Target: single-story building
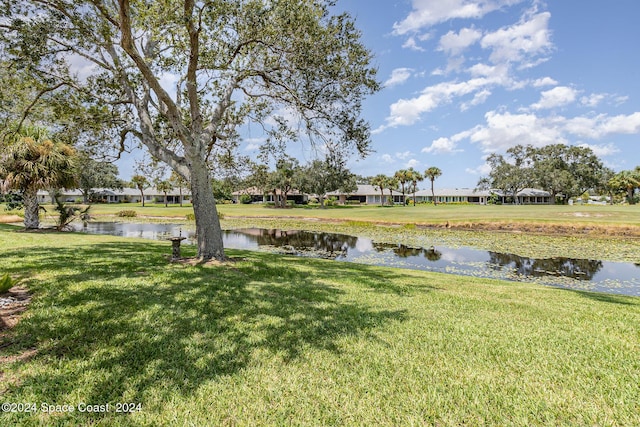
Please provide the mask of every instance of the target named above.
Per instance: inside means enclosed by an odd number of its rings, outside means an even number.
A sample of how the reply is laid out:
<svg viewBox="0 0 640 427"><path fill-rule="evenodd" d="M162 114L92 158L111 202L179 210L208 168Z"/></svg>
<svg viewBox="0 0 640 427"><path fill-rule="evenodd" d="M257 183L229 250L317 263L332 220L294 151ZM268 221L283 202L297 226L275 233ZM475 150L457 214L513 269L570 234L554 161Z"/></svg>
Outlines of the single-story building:
<svg viewBox="0 0 640 427"><path fill-rule="evenodd" d="M498 202L505 204L513 204L513 197L504 194L501 190L478 190L466 188L459 189L434 189L435 198L437 203L457 203L488 204L491 197L496 197ZM553 204L550 192L542 190L530 188L526 188L517 193L517 204ZM421 190L416 193L416 202L433 202L433 196L430 190Z"/></svg>
<svg viewBox="0 0 640 427"><path fill-rule="evenodd" d="M327 198L335 197L340 204L348 204L352 203L359 204L381 204L382 193L378 187L373 185L359 184L358 183L356 192L346 193L338 191L327 193ZM393 191L393 203L403 203L401 191ZM389 189L384 189L384 198L386 204L390 195Z"/></svg>
<svg viewBox="0 0 640 427"><path fill-rule="evenodd" d="M466 188L457 188L455 189L434 189L435 197L437 203L458 203L487 204L492 196L497 198L498 202L505 204L512 203L512 198L503 194L500 190L491 190L489 191ZM372 185L358 185L358 189L352 193L332 192L327 194L327 197L335 197L340 204L358 203L369 204L381 204L381 193L380 188ZM550 193L542 190L528 188L522 190L517 194L518 200L518 204L551 204L552 202ZM430 189L420 190L415 193L416 202L433 202L433 196ZM400 190L394 190L393 195L393 202L401 205L404 201ZM389 189L384 189L385 204L390 196ZM405 191L405 199L409 199L413 198L413 193Z"/></svg>
<svg viewBox="0 0 640 427"><path fill-rule="evenodd" d="M251 197L251 203L274 203L276 199L280 199L283 195L283 192L279 189L267 192L257 187L250 187L242 190L234 191L232 195L234 203L239 203L242 196L247 195ZM302 204L307 203L309 199L309 195L301 192L299 190L293 189L286 194L287 201L292 201L297 204Z"/></svg>
<svg viewBox="0 0 640 427"><path fill-rule="evenodd" d="M130 188L116 189L96 188L91 191L90 196L93 201L105 203L140 203L142 199L139 189ZM185 203L190 203L191 193L189 189L183 188L181 191L178 187L172 190L167 192L167 202L172 204ZM83 195L81 191L77 189L70 190L62 189L59 192L59 200L68 203L78 202L79 203L83 201ZM165 194L152 186L143 190L145 202L154 203L164 203ZM49 191L41 190L38 193L38 203L53 203Z"/></svg>

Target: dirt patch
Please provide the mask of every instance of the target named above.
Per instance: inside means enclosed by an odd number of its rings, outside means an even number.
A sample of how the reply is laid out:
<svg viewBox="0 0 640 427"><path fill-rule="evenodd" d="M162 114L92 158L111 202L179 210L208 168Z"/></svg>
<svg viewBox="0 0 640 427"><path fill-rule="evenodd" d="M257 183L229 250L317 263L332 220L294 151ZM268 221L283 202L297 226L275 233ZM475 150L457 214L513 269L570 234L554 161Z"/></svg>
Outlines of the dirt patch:
<svg viewBox="0 0 640 427"><path fill-rule="evenodd" d="M19 216L15 215L0 215L0 223L18 223L23 221L23 218Z"/></svg>
<svg viewBox="0 0 640 427"><path fill-rule="evenodd" d="M187 258L172 259L169 255L165 257L172 263L182 264L196 266L194 265L205 266L232 266L234 263L243 260L240 258L235 257L233 258L228 258L224 261L213 259L206 261L204 261L200 258L195 257Z"/></svg>
<svg viewBox="0 0 640 427"><path fill-rule="evenodd" d="M27 289L20 286L12 287L8 292L0 295L0 338L2 338L7 330L13 328L19 321L22 314L27 308L31 300L31 296Z"/></svg>

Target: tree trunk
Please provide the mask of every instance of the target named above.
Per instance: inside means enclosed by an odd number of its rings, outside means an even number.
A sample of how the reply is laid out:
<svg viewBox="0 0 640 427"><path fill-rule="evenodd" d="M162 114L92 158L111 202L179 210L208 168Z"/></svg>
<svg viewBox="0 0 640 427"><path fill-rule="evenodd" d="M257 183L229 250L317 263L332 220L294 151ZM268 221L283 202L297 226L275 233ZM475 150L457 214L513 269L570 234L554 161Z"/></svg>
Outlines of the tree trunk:
<svg viewBox="0 0 640 427"><path fill-rule="evenodd" d="M24 191L23 195L24 213L24 225L26 229L35 229L39 228L39 206L37 198L37 189L29 188Z"/></svg>
<svg viewBox="0 0 640 427"><path fill-rule="evenodd" d="M198 257L203 260L209 260L213 258L219 260L226 260L225 256L222 236L222 232L211 185L211 180L208 169L204 161L196 159L191 159L190 166L192 199L192 203L195 216L198 251Z"/></svg>
<svg viewBox="0 0 640 427"><path fill-rule="evenodd" d="M431 186L432 198L434 206L438 205L437 204L435 197L434 190L434 180L431 180Z"/></svg>

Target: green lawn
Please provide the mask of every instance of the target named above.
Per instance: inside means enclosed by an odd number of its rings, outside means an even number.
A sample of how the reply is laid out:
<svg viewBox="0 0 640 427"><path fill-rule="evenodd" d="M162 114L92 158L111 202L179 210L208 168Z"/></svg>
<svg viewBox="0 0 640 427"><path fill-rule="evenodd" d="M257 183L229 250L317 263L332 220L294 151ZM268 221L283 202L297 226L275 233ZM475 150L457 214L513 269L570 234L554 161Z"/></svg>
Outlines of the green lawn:
<svg viewBox="0 0 640 427"><path fill-rule="evenodd" d="M57 405L110 404L110 413L0 413L0 425L291 425L640 425L640 298L570 291L514 283L229 250L235 261L221 265L167 264L168 243L75 234L17 232L13 227L0 225L0 273L20 274L35 296L25 317L0 344L0 392L4 402L31 402ZM141 403L141 410L127 415L114 413L116 402Z"/></svg>
<svg viewBox="0 0 640 427"><path fill-rule="evenodd" d="M286 209L276 209L257 204L244 205L222 204L217 207L226 217L278 217L336 219L342 220L376 222L389 222L419 224L470 223L498 223L505 222L535 224L590 225L615 226L629 226L640 227L640 205L631 206L625 205L603 206L599 205L573 206L548 205L540 206L515 206L511 205L497 206L463 205L430 205L383 207L372 205L351 206L322 209L315 207L301 207ZM148 205L143 208L138 204L100 204L92 206L92 214L97 215L113 215L122 210L134 209L142 216L183 217L188 213L192 213L192 208L188 206L180 207L176 205Z"/></svg>

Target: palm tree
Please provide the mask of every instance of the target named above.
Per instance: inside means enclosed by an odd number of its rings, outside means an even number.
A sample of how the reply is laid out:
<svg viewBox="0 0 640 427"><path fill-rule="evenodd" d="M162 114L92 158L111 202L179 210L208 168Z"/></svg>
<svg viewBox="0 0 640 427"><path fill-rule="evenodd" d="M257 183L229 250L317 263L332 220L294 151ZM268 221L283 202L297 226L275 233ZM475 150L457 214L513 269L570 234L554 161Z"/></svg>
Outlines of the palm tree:
<svg viewBox="0 0 640 427"><path fill-rule="evenodd" d="M437 205L434 192L434 183L435 179L442 175L442 171L439 168L435 167L429 167L425 172L424 174L426 178L428 178L431 182L431 186L432 198L434 205Z"/></svg>
<svg viewBox="0 0 640 427"><path fill-rule="evenodd" d="M146 177L145 177L141 175L134 175L131 180L132 186L140 191L141 195L142 207L144 207L144 189L149 183Z"/></svg>
<svg viewBox="0 0 640 427"><path fill-rule="evenodd" d="M397 189L398 185L398 181L396 177L394 176L390 177L387 177L386 183L386 187L389 189L390 193L390 205L394 205L393 195L393 191Z"/></svg>
<svg viewBox="0 0 640 427"><path fill-rule="evenodd" d="M394 173L394 178L400 183L403 197L403 206L406 205L405 186L405 184L411 181L411 173L408 169L403 169L398 171Z"/></svg>
<svg viewBox="0 0 640 427"><path fill-rule="evenodd" d="M640 187L640 167L636 167L636 170L624 170L615 175L611 180L613 185L623 190L627 193L627 197L629 204L634 204L634 193L636 188Z"/></svg>
<svg viewBox="0 0 640 427"><path fill-rule="evenodd" d="M417 205L416 204L416 198L415 194L417 190L417 183L422 181L423 179L424 181L424 176L419 172L410 167L408 171L410 174L411 187L413 195L413 206Z"/></svg>
<svg viewBox="0 0 640 427"><path fill-rule="evenodd" d="M371 179L371 184L378 188L381 192L381 206L384 205L384 190L387 186L388 177L383 174L379 174L377 175Z"/></svg>
<svg viewBox="0 0 640 427"><path fill-rule="evenodd" d="M75 150L66 144L55 142L48 138L46 129L35 126L22 126L20 130L7 142L0 157L0 176L5 188L18 190L22 192L25 213L24 224L27 229L39 229L39 205L37 197L38 190L49 188L72 188L75 184L74 169L77 159Z"/></svg>

